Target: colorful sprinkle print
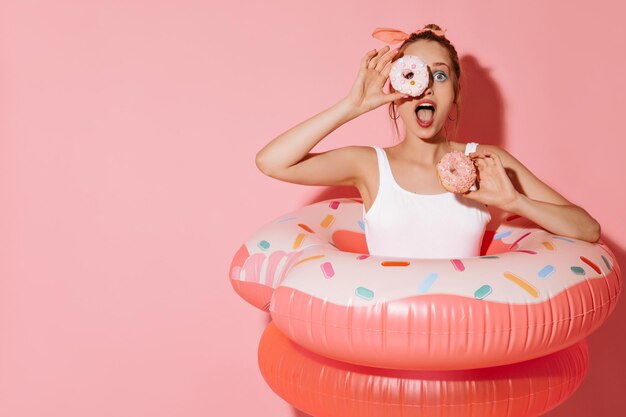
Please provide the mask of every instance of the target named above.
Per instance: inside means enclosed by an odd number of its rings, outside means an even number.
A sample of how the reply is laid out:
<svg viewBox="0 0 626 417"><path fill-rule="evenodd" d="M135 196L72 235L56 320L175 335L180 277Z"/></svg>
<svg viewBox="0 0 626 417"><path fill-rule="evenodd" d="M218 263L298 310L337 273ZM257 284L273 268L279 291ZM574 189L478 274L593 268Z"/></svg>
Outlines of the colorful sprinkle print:
<svg viewBox="0 0 626 417"><path fill-rule="evenodd" d="M551 265L545 265L538 273L538 277L542 279L546 279L547 278L555 272L555 268Z"/></svg>
<svg viewBox="0 0 626 417"><path fill-rule="evenodd" d="M374 296L374 292L371 290L364 287L360 287L356 288L355 293L357 296L366 300L371 300Z"/></svg>
<svg viewBox="0 0 626 417"><path fill-rule="evenodd" d="M406 261L383 261L382 260L381 265L386 267L391 266L399 266L403 267L411 265L410 264L410 262Z"/></svg>
<svg viewBox="0 0 626 417"><path fill-rule="evenodd" d="M306 231L310 233L315 233L310 227L304 224L298 224L299 227Z"/></svg>
<svg viewBox="0 0 626 417"><path fill-rule="evenodd" d="M512 234L512 231L507 231L500 233L496 234L493 238L493 240L499 240L504 238Z"/></svg>
<svg viewBox="0 0 626 417"><path fill-rule="evenodd" d="M559 236L552 236L553 239L557 239L565 241L572 243L574 243L574 240L564 237L560 236Z"/></svg>
<svg viewBox="0 0 626 417"><path fill-rule="evenodd" d="M580 256L580 259L592 268L597 274L601 274L601 270L600 269L597 265L587 258L583 256Z"/></svg>
<svg viewBox="0 0 626 417"><path fill-rule="evenodd" d="M298 249L301 245L306 235L301 233L296 236L296 237L293 244L292 249Z"/></svg>
<svg viewBox="0 0 626 417"><path fill-rule="evenodd" d="M551 242L545 241L541 243L546 249L551 250L555 250L555 247Z"/></svg>
<svg viewBox="0 0 626 417"><path fill-rule="evenodd" d="M601 257L603 260L609 271L611 271L612 267L610 262L608 261L604 255L601 255Z"/></svg>
<svg viewBox="0 0 626 417"><path fill-rule="evenodd" d="M325 257L325 255L314 255L316 256L312 256L305 258L304 258L294 264L294 266L295 266L302 263L310 260L319 259Z"/></svg>
<svg viewBox="0 0 626 417"><path fill-rule="evenodd" d="M334 221L335 217L334 216L329 214L324 218L320 224L320 226L324 228L328 228Z"/></svg>
<svg viewBox="0 0 626 417"><path fill-rule="evenodd" d="M573 266L572 265L571 270L574 274L581 275L585 275L585 273L584 269L578 266Z"/></svg>
<svg viewBox="0 0 626 417"><path fill-rule="evenodd" d="M455 270L459 271L463 271L465 270L465 266L461 260L459 259L451 259L450 261L452 264Z"/></svg>
<svg viewBox="0 0 626 417"><path fill-rule="evenodd" d="M523 239L527 237L532 232L527 232L529 233L526 233L520 237L512 244L511 243L510 249L513 249L517 247L518 242L519 242Z"/></svg>
<svg viewBox="0 0 626 417"><path fill-rule="evenodd" d="M260 249L265 251L266 250L270 247L270 243L265 240L261 240L258 244L258 246Z"/></svg>
<svg viewBox="0 0 626 417"><path fill-rule="evenodd" d="M503 276L516 284L523 289L533 297L538 297L539 293L537 289L529 283L518 276L514 274L509 272L505 272Z"/></svg>
<svg viewBox="0 0 626 417"><path fill-rule="evenodd" d="M477 299L483 299L492 293L492 289L493 288L488 285L484 285L477 289L474 293L474 297Z"/></svg>
<svg viewBox="0 0 626 417"><path fill-rule="evenodd" d="M335 274L334 268L330 262L325 262L320 265L322 271L325 278L332 278Z"/></svg>
<svg viewBox="0 0 626 417"><path fill-rule="evenodd" d="M295 220L297 218L292 216L291 217L283 218L279 219L273 223L278 224L287 221L291 220Z"/></svg>
<svg viewBox="0 0 626 417"><path fill-rule="evenodd" d="M420 284L418 291L423 294L428 292L430 288L437 278L438 274L434 272L430 272L426 277Z"/></svg>
<svg viewBox="0 0 626 417"><path fill-rule="evenodd" d="M329 205L330 208L334 210L335 210L339 207L340 203L339 201L332 201Z"/></svg>

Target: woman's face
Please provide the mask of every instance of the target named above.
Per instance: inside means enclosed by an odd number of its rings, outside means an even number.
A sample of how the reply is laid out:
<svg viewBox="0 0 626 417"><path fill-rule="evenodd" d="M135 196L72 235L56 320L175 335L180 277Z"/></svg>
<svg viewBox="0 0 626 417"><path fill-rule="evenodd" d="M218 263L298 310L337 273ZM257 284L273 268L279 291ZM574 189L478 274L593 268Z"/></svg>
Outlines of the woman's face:
<svg viewBox="0 0 626 417"><path fill-rule="evenodd" d="M407 136L411 134L420 138L435 137L443 128L454 103L454 92L452 67L447 49L433 41L420 40L411 44L403 50L403 55L414 55L420 57L429 67L429 85L421 95L404 99L396 100L398 110L407 130ZM418 102L423 99L432 100L435 104L435 110L433 116L433 123L427 127L423 127L418 124L416 111Z"/></svg>

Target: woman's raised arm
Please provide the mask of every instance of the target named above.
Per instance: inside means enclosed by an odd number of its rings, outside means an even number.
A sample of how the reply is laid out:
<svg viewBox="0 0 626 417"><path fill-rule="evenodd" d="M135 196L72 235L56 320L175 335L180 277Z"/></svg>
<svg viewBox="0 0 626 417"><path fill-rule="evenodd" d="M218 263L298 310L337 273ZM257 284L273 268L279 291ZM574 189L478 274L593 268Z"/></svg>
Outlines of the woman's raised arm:
<svg viewBox="0 0 626 417"><path fill-rule="evenodd" d="M313 147L329 134L343 124L359 116L380 106L405 96L403 93L384 93L383 87L389 75L392 59L398 50L390 51L388 46L366 53L362 58L356 79L348 95L333 106L290 129L273 140L256 154L256 165L266 175L289 182L312 185L353 185L357 174L359 156L355 152L366 152L362 146L351 146L317 154L309 152Z"/></svg>

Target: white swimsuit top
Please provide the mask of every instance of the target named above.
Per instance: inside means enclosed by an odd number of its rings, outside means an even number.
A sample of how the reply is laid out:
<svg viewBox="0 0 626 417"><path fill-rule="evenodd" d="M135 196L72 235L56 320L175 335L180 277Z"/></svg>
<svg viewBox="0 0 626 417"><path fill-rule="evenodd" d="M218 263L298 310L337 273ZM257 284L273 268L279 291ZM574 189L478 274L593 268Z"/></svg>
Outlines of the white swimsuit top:
<svg viewBox="0 0 626 417"><path fill-rule="evenodd" d="M461 194L449 192L438 194L418 194L402 189L394 179L386 153L381 147L373 146L377 153L379 177L379 188L374 201L368 211L363 206L363 221L368 249L370 254L377 256L412 258L458 258L479 256L481 243L486 226L492 218L486 205L465 197ZM478 143L473 142L466 144L465 155L475 151Z"/></svg>

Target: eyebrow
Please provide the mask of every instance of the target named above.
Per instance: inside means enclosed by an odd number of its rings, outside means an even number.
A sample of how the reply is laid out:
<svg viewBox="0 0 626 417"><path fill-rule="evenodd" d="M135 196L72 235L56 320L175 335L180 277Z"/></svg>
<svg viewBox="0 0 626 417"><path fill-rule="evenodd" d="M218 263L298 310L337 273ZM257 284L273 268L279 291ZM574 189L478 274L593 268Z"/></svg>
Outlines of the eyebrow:
<svg viewBox="0 0 626 417"><path fill-rule="evenodd" d="M442 62L436 62L431 65L433 66L446 65L444 66L448 67L448 69L450 68L446 63Z"/></svg>

